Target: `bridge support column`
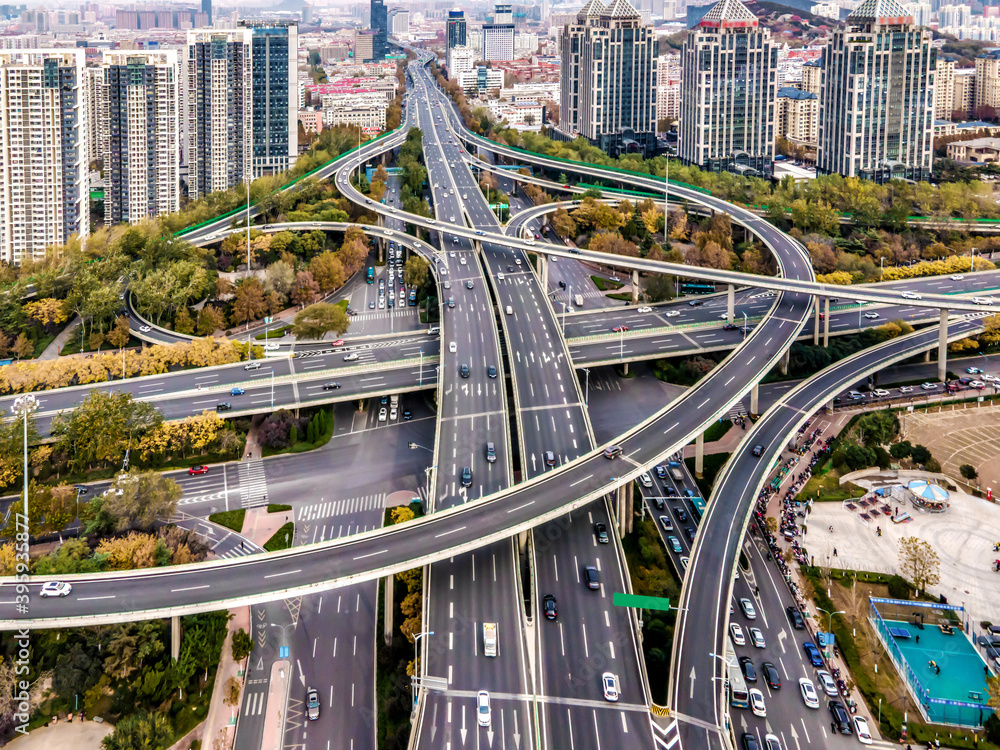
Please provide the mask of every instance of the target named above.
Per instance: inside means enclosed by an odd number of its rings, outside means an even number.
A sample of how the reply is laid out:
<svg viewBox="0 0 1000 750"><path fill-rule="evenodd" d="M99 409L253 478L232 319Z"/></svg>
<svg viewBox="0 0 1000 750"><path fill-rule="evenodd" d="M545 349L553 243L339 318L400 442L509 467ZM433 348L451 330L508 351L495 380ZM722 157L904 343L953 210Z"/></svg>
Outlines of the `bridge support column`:
<svg viewBox="0 0 1000 750"><path fill-rule="evenodd" d="M518 546L519 554L524 554L527 552L528 532L521 532L518 536Z"/></svg>
<svg viewBox="0 0 1000 750"><path fill-rule="evenodd" d="M830 310L829 309L829 298L824 298L824 310L823 333L823 346L824 348L828 347L829 343Z"/></svg>
<svg viewBox="0 0 1000 750"><path fill-rule="evenodd" d="M930 363L931 359L930 354L930 350L926 350L924 354L924 362L926 363Z"/></svg>
<svg viewBox="0 0 1000 750"><path fill-rule="evenodd" d="M388 575L383 579L384 593L384 629L383 636L386 645L391 645L393 636L394 596L394 575Z"/></svg>
<svg viewBox="0 0 1000 750"><path fill-rule="evenodd" d="M632 270L632 304L634 305L638 303L639 299L639 275L638 270Z"/></svg>
<svg viewBox="0 0 1000 750"><path fill-rule="evenodd" d="M704 449L704 432L699 432L696 437L695 442L695 476L699 479L703 477Z"/></svg>
<svg viewBox="0 0 1000 750"><path fill-rule="evenodd" d="M750 397L750 415L755 418L759 413L758 409L759 397L759 384L755 383L751 388Z"/></svg>
<svg viewBox="0 0 1000 750"><path fill-rule="evenodd" d="M631 533L633 529L634 518L635 484L630 482L628 493L626 508L625 519L626 533Z"/></svg>
<svg viewBox="0 0 1000 750"><path fill-rule="evenodd" d="M615 515L616 527L620 538L623 538L625 534L625 513L624 509L626 504L626 486L617 487L616 496L616 502Z"/></svg>
<svg viewBox="0 0 1000 750"><path fill-rule="evenodd" d="M541 280L541 287L544 295L546 294L548 289L548 262L546 257L541 253L537 253L537 270Z"/></svg>
<svg viewBox="0 0 1000 750"><path fill-rule="evenodd" d="M943 309L940 312L938 354L938 379L943 382L947 379L947 353L948 321L948 311Z"/></svg>
<svg viewBox="0 0 1000 750"><path fill-rule="evenodd" d="M816 296L813 300L814 310L814 321L813 342L813 346L818 346L819 342L820 328L820 298Z"/></svg>
<svg viewBox="0 0 1000 750"><path fill-rule="evenodd" d="M779 360L778 366L780 371L782 375L787 375L790 358L790 350L786 349Z"/></svg>
<svg viewBox="0 0 1000 750"><path fill-rule="evenodd" d="M735 302L735 288L733 284L729 284L727 291L727 323L731 325L734 321L734 316L735 312L734 308Z"/></svg>
<svg viewBox="0 0 1000 750"><path fill-rule="evenodd" d="M171 657L172 661L177 661L179 657L182 633L180 616L176 615L171 617Z"/></svg>

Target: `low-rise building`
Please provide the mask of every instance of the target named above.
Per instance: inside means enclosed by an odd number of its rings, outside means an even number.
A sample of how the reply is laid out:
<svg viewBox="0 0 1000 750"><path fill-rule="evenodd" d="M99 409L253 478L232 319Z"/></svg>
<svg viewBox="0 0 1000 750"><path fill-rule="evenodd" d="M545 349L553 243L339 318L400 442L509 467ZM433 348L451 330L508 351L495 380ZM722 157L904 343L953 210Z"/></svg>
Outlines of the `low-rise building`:
<svg viewBox="0 0 1000 750"><path fill-rule="evenodd" d="M480 66L472 70L457 75L458 85L468 94L476 95L480 92L487 92L494 89L503 89L504 81L504 76L502 71Z"/></svg>
<svg viewBox="0 0 1000 750"><path fill-rule="evenodd" d="M992 137L988 137L965 141L957 141L947 145L947 157L956 162L966 164L987 164L1000 162L1000 138Z"/></svg>

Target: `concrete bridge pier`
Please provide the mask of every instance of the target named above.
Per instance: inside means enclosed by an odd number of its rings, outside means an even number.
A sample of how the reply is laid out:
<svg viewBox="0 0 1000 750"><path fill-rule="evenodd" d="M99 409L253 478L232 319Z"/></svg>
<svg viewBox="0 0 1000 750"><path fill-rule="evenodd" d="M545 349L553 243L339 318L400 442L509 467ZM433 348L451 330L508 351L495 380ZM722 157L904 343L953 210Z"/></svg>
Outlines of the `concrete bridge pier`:
<svg viewBox="0 0 1000 750"><path fill-rule="evenodd" d="M632 304L634 305L638 303L639 299L639 274L638 270L632 270Z"/></svg>
<svg viewBox="0 0 1000 750"><path fill-rule="evenodd" d="M627 492L626 487L631 485L622 485L617 488L616 495L615 522L620 539L624 537L626 532L626 502Z"/></svg>
<svg viewBox="0 0 1000 750"><path fill-rule="evenodd" d="M182 637L181 622L180 615L171 616L171 657L172 661L178 661Z"/></svg>
<svg viewBox="0 0 1000 750"><path fill-rule="evenodd" d="M727 323L731 325L734 321L734 311L735 297L735 288L733 284L729 284L727 291Z"/></svg>
<svg viewBox="0 0 1000 750"><path fill-rule="evenodd" d="M539 252L536 256L537 262L537 271L540 277L543 294L547 294L548 286L548 261L544 254Z"/></svg>
<svg viewBox="0 0 1000 750"><path fill-rule="evenodd" d="M704 432L699 432L696 437L695 442L695 478L703 478L704 448Z"/></svg>
<svg viewBox="0 0 1000 750"><path fill-rule="evenodd" d="M824 298L823 302L824 304L824 314L823 337L823 347L827 348L829 344L829 331L830 321L829 298Z"/></svg>
<svg viewBox="0 0 1000 750"><path fill-rule="evenodd" d="M779 360L778 364L779 370L783 375L787 375L790 358L790 349L786 349Z"/></svg>
<svg viewBox="0 0 1000 750"><path fill-rule="evenodd" d="M758 409L759 399L759 384L755 382L750 391L750 415L753 417L757 417L759 413Z"/></svg>
<svg viewBox="0 0 1000 750"><path fill-rule="evenodd" d="M383 636L386 645L391 645L393 637L394 595L394 575L388 575L383 579L384 593L384 629Z"/></svg>
<svg viewBox="0 0 1000 750"><path fill-rule="evenodd" d="M948 311L943 308L940 312L938 354L938 379L943 382L947 379L947 363Z"/></svg>
<svg viewBox="0 0 1000 750"><path fill-rule="evenodd" d="M813 301L814 311L814 320L813 343L814 346L818 346L819 342L820 328L820 300L818 297L814 297Z"/></svg>

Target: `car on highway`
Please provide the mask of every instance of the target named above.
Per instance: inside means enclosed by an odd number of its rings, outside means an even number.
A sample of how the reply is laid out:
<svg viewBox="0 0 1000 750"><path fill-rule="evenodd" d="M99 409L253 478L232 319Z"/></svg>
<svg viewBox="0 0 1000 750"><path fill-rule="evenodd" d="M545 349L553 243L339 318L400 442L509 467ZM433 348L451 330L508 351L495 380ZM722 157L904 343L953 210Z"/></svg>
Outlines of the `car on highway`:
<svg viewBox="0 0 1000 750"><path fill-rule="evenodd" d="M204 474L209 472L209 467L205 465L198 465L200 466L190 467L189 470L189 475L199 475Z"/></svg>
<svg viewBox="0 0 1000 750"><path fill-rule="evenodd" d="M461 482L463 487L470 487L472 484L472 472L470 467L463 467L461 474Z"/></svg>
<svg viewBox="0 0 1000 750"><path fill-rule="evenodd" d="M453 341L449 343L449 352L452 353L456 353L457 351L457 346L456 342Z"/></svg>
<svg viewBox="0 0 1000 750"><path fill-rule="evenodd" d="M891 395L889 390L883 389L877 389L871 393L873 396L879 398L885 398Z"/></svg>
<svg viewBox="0 0 1000 750"><path fill-rule="evenodd" d="M904 291L900 294L903 298L915 300L922 300L922 295L916 292L910 291Z"/></svg>
<svg viewBox="0 0 1000 750"><path fill-rule="evenodd" d="M600 582L599 573L596 567L590 566L584 566L583 571L583 580L588 589L597 590L600 588Z"/></svg>
<svg viewBox="0 0 1000 750"><path fill-rule="evenodd" d="M898 388L898 389L901 394L907 394L912 392L914 387L910 386L902 386Z"/></svg>
<svg viewBox="0 0 1000 750"><path fill-rule="evenodd" d="M688 516L685 510L679 506L673 506L672 510L675 517L681 522L685 522L688 520Z"/></svg>
<svg viewBox="0 0 1000 750"><path fill-rule="evenodd" d="M612 328L613 333L614 332L627 332L629 329L629 327L625 325L620 325Z"/></svg>
<svg viewBox="0 0 1000 750"><path fill-rule="evenodd" d="M491 716L490 697L488 691L482 690L477 693L477 719L479 727L491 727Z"/></svg>
<svg viewBox="0 0 1000 750"><path fill-rule="evenodd" d="M555 597L550 594L546 594L543 598L543 611L546 618L553 621L557 619L557 602Z"/></svg>
<svg viewBox="0 0 1000 750"><path fill-rule="evenodd" d="M992 304L992 300L990 298L978 297L973 297L972 300L973 303L979 305L988 305Z"/></svg>
<svg viewBox="0 0 1000 750"><path fill-rule="evenodd" d="M652 312L652 308L648 306L644 306L637 308L637 312L640 313L648 313Z"/></svg>
<svg viewBox="0 0 1000 750"><path fill-rule="evenodd" d="M371 309L375 309L376 304L374 300L370 301L368 306L370 310Z"/></svg>
<svg viewBox="0 0 1000 750"><path fill-rule="evenodd" d="M594 530L597 541L602 544L609 544L609 538L606 524L602 522L598 522L594 524Z"/></svg>
<svg viewBox="0 0 1000 750"><path fill-rule="evenodd" d="M470 378L470 367L466 364L462 364L460 367L460 376L463 378Z"/></svg>
<svg viewBox="0 0 1000 750"><path fill-rule="evenodd" d="M682 548L678 539L674 536L668 536L667 540L672 550L676 553L682 553Z"/></svg>
<svg viewBox="0 0 1000 750"><path fill-rule="evenodd" d="M144 325L139 328L140 332L147 333L151 331L151 327L148 325Z"/></svg>
<svg viewBox="0 0 1000 750"><path fill-rule="evenodd" d="M853 735L851 717L843 703L838 700L829 700L828 707L832 718L838 732L844 735Z"/></svg>
<svg viewBox="0 0 1000 750"><path fill-rule="evenodd" d="M664 531L669 532L674 530L673 524L671 520L668 516L664 515L660 515L658 519Z"/></svg>
<svg viewBox="0 0 1000 750"><path fill-rule="evenodd" d="M232 388L230 392L230 396L237 396L245 394L245 389L237 386Z"/></svg>
<svg viewBox="0 0 1000 750"><path fill-rule="evenodd" d="M920 385L920 389L927 391L932 390L937 390L937 383L926 382Z"/></svg>
<svg viewBox="0 0 1000 750"><path fill-rule="evenodd" d="M306 706L307 716L309 720L318 720L320 713L320 704L318 691L315 688L309 687L306 692Z"/></svg>
<svg viewBox="0 0 1000 750"><path fill-rule="evenodd" d="M733 639L735 645L740 646L746 645L746 642L743 630L740 624L736 623L730 623L730 634Z"/></svg>
<svg viewBox="0 0 1000 750"><path fill-rule="evenodd" d="M665 318L666 317L676 317L680 315L680 312L677 310L670 310L664 313Z"/></svg>
<svg viewBox="0 0 1000 750"><path fill-rule="evenodd" d="M765 640L762 631L756 627L749 627L748 630L749 638L753 646L757 648L766 648Z"/></svg>
<svg viewBox="0 0 1000 750"><path fill-rule="evenodd" d="M648 472L645 472L639 475L639 480L642 486L646 488L652 488L653 484L652 478Z"/></svg>
<svg viewBox="0 0 1000 750"><path fill-rule="evenodd" d="M765 735L764 742L765 745L764 750L782 750L779 738L775 735L769 733Z"/></svg>
<svg viewBox="0 0 1000 750"><path fill-rule="evenodd" d="M72 591L72 587L70 583L66 582L49 581L44 584L39 591L39 595L44 598L53 597L64 597L69 595Z"/></svg>
<svg viewBox="0 0 1000 750"><path fill-rule="evenodd" d="M735 324L731 323L728 323L723 326L723 330L726 331L730 331L739 330L739 326Z"/></svg>
<svg viewBox="0 0 1000 750"><path fill-rule="evenodd" d="M837 686L830 672L823 670L817 670L816 677L822 690L830 697L838 697L839 694Z"/></svg>
<svg viewBox="0 0 1000 750"><path fill-rule="evenodd" d="M863 317L866 319L877 319L880 317L878 313L872 312L868 312L870 313L865 313Z"/></svg>
<svg viewBox="0 0 1000 750"><path fill-rule="evenodd" d="M981 374L985 371L980 368L972 366L965 369L965 373L974 375Z"/></svg>
<svg viewBox="0 0 1000 750"><path fill-rule="evenodd" d="M262 345L265 351L277 351L280 347L280 345L276 343L270 343Z"/></svg>
<svg viewBox="0 0 1000 750"><path fill-rule="evenodd" d="M341 383L337 382L329 382L323 384L322 389L325 391L339 389L341 388Z"/></svg>
<svg viewBox="0 0 1000 750"><path fill-rule="evenodd" d="M772 662L764 662L761 666L761 670L768 685L772 689L776 690L781 688L781 683L780 676L775 666Z"/></svg>
<svg viewBox="0 0 1000 750"><path fill-rule="evenodd" d="M739 598L739 605L745 617L750 620L756 620L757 615L753 604L749 598Z"/></svg>
<svg viewBox="0 0 1000 750"><path fill-rule="evenodd" d="M748 732L744 732L741 737L741 743L743 750L760 750L758 741L755 735Z"/></svg>
<svg viewBox="0 0 1000 750"><path fill-rule="evenodd" d="M690 560L690 558L686 556L683 556L679 558L683 569L686 570L689 564Z"/></svg>
<svg viewBox="0 0 1000 750"><path fill-rule="evenodd" d="M605 672L602 676L602 684L604 697L607 701L614 702L618 701L620 696L618 676L610 672Z"/></svg>
<svg viewBox="0 0 1000 750"><path fill-rule="evenodd" d="M800 689L800 693L804 703L808 708L819 709L819 701L817 693L811 680L807 678L800 678L798 682Z"/></svg>
<svg viewBox="0 0 1000 750"><path fill-rule="evenodd" d="M610 445L605 448L604 453L604 457L608 459L613 459L618 456L622 454L622 450L621 446L615 445Z"/></svg>
<svg viewBox="0 0 1000 750"><path fill-rule="evenodd" d="M470 290L474 288L474 283L472 279L466 281L465 285L467 289L471 289Z"/></svg>
<svg viewBox="0 0 1000 750"><path fill-rule="evenodd" d="M378 420L379 422L383 422L387 421L387 407L383 407L379 409Z"/></svg>
<svg viewBox="0 0 1000 750"><path fill-rule="evenodd" d="M747 683L757 683L757 673L751 658L747 656L738 657L741 670Z"/></svg>
<svg viewBox="0 0 1000 750"><path fill-rule="evenodd" d="M519 257L515 257L515 263L517 266L521 266L522 264L521 258Z"/></svg>
<svg viewBox="0 0 1000 750"><path fill-rule="evenodd" d="M689 542L693 544L696 534L696 530L692 527L689 526L684 528L684 532Z"/></svg>
<svg viewBox="0 0 1000 750"><path fill-rule="evenodd" d="M221 402L216 404L216 411L227 411L232 408L230 402Z"/></svg>
<svg viewBox="0 0 1000 750"><path fill-rule="evenodd" d="M251 370L256 370L260 368L260 363L256 361L247 363L244 367L244 370L250 371Z"/></svg>
<svg viewBox="0 0 1000 750"><path fill-rule="evenodd" d="M761 457L763 450L763 446L759 444L754 446L752 450L752 455L755 457Z"/></svg>
<svg viewBox="0 0 1000 750"><path fill-rule="evenodd" d="M449 297L447 303L448 308L451 309L455 307L455 300L453 297Z"/></svg>
<svg viewBox="0 0 1000 750"><path fill-rule="evenodd" d="M665 479L667 475L667 471L665 466L661 465L657 465L655 468L655 472L660 479Z"/></svg>
<svg viewBox="0 0 1000 750"><path fill-rule="evenodd" d="M811 641L807 641L803 643L803 648L810 663L815 667L819 667L823 666L823 660L822 655L817 646Z"/></svg>
<svg viewBox="0 0 1000 750"><path fill-rule="evenodd" d="M796 629L801 630L805 628L804 620L800 611L793 605L786 606L786 612L792 625Z"/></svg>
<svg viewBox="0 0 1000 750"><path fill-rule="evenodd" d="M873 744L873 738L871 734L867 720L861 716L854 716L854 729L860 743L863 744L869 745Z"/></svg>
<svg viewBox="0 0 1000 750"><path fill-rule="evenodd" d="M359 354L356 352L352 352L344 356L344 362L357 361L359 358Z"/></svg>
<svg viewBox="0 0 1000 750"><path fill-rule="evenodd" d="M398 416L398 412L397 407L394 406L390 408L389 419L394 421L395 420L396 420Z"/></svg>
<svg viewBox="0 0 1000 750"><path fill-rule="evenodd" d="M749 691L749 699L751 709L754 715L763 718L767 716L763 693L758 688L751 688Z"/></svg>

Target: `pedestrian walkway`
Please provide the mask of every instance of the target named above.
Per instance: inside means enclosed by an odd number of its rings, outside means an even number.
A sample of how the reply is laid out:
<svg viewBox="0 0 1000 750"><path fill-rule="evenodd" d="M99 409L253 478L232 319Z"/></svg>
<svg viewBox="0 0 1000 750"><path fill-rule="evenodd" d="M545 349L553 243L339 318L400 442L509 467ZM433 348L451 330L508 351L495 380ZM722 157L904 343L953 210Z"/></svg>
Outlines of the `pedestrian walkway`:
<svg viewBox="0 0 1000 750"><path fill-rule="evenodd" d="M66 344L71 336L82 323L82 319L77 315L73 320L69 322L66 326L36 359L37 361L48 360L54 360L60 356L60 352Z"/></svg>
<svg viewBox="0 0 1000 750"><path fill-rule="evenodd" d="M263 461L259 458L242 461L239 465L241 501L244 508L260 507L268 504L266 480Z"/></svg>
<svg viewBox="0 0 1000 750"><path fill-rule="evenodd" d="M297 509L296 521L310 521L383 508L385 500L385 493L369 495L341 500L320 502L301 506Z"/></svg>

